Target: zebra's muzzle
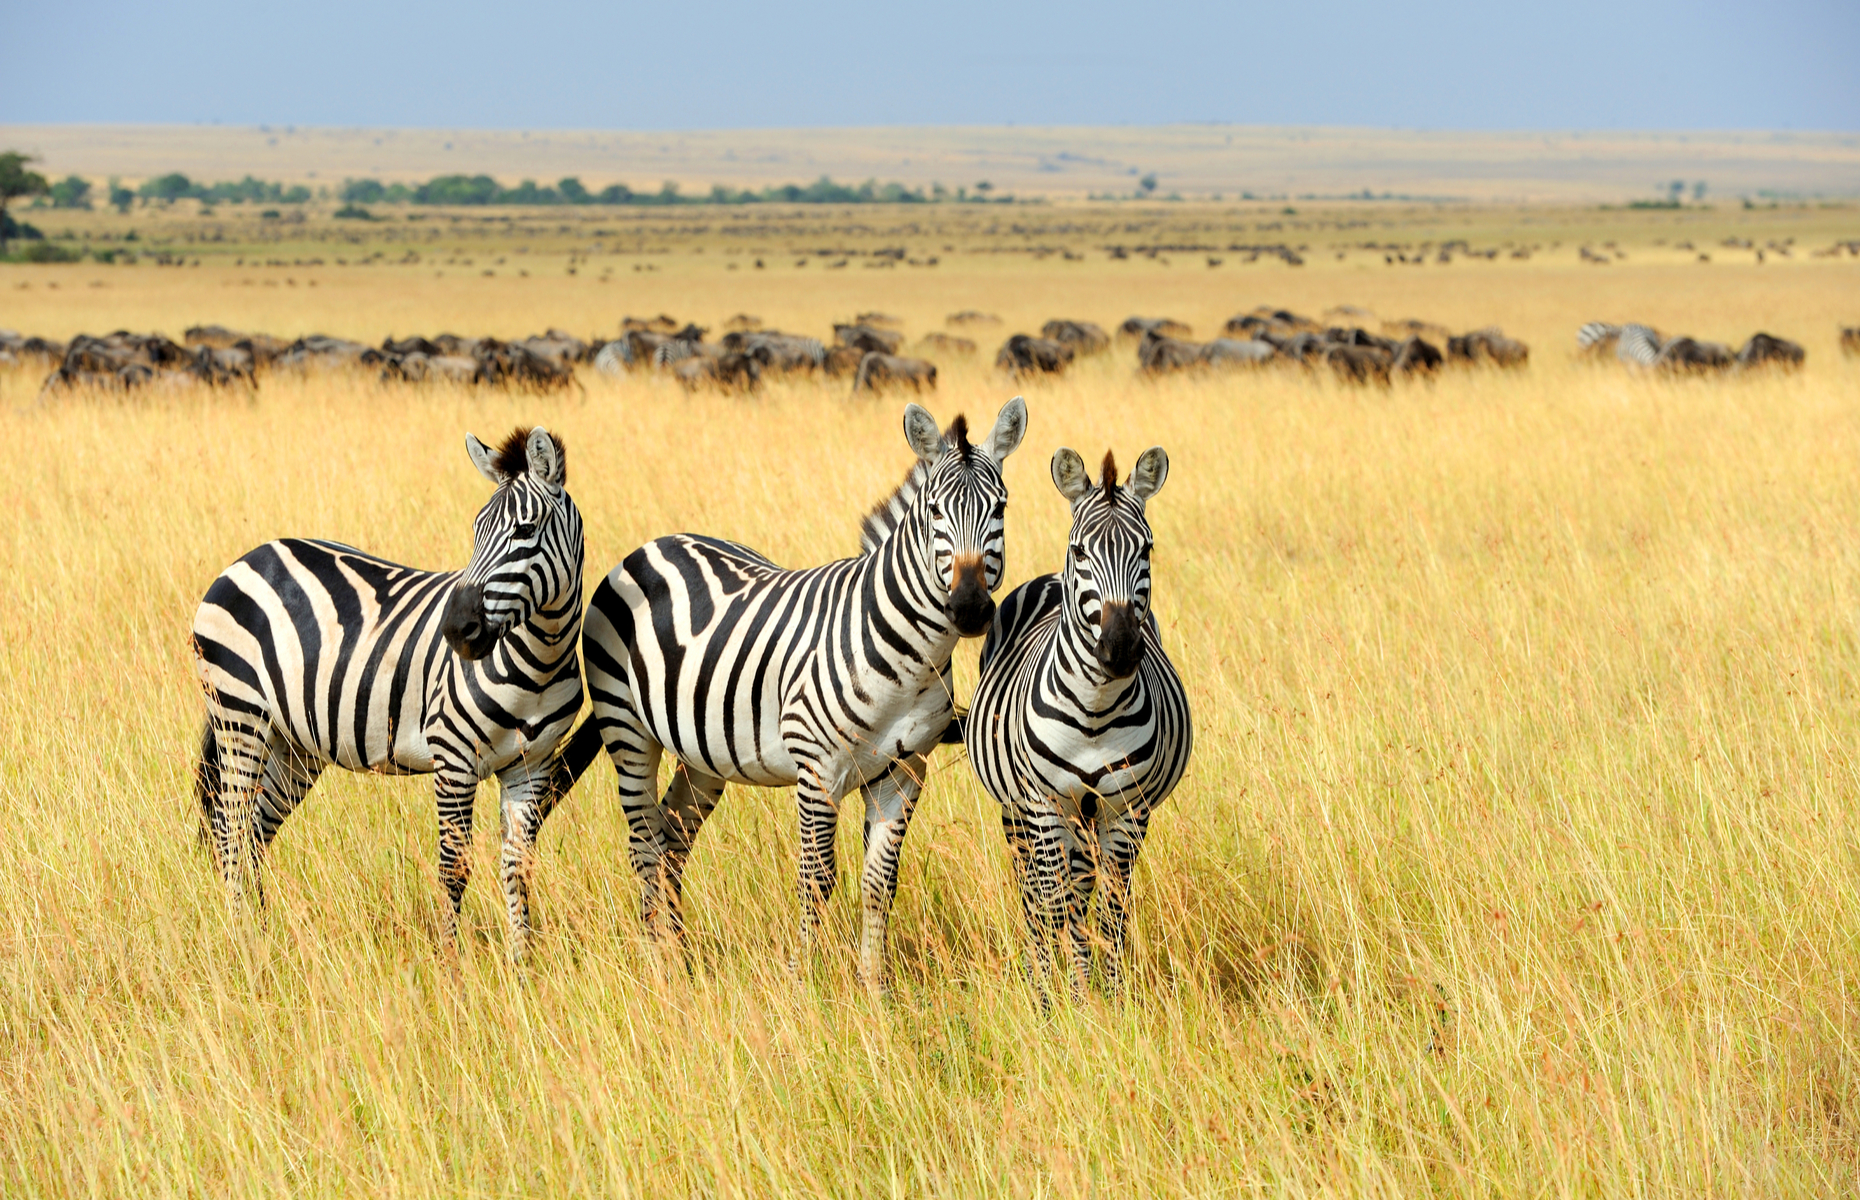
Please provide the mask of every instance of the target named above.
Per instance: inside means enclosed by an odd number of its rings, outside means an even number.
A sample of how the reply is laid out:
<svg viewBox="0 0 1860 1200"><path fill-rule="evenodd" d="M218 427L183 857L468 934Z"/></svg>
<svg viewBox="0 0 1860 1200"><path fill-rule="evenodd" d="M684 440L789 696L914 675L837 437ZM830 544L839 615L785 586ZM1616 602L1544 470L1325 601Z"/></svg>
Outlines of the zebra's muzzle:
<svg viewBox="0 0 1860 1200"><path fill-rule="evenodd" d="M1144 650L1142 623L1129 602L1110 602L1103 605L1098 642L1095 654L1101 666L1114 678L1122 679L1133 675L1141 661Z"/></svg>
<svg viewBox="0 0 1860 1200"><path fill-rule="evenodd" d="M463 659L471 661L484 657L496 643L498 634L492 627L485 609L482 586L462 583L454 587L442 617L440 632L454 651Z"/></svg>
<svg viewBox="0 0 1860 1200"><path fill-rule="evenodd" d="M955 566L955 578L950 597L950 612L958 633L964 637L976 637L986 632L994 616L995 604L987 586L985 569L981 558L957 559Z"/></svg>

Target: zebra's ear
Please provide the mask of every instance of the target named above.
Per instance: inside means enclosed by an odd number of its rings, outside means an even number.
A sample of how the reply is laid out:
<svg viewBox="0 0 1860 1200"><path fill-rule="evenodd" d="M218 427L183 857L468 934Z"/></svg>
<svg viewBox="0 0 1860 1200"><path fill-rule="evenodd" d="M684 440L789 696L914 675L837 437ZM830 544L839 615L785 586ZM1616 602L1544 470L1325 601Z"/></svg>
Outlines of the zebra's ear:
<svg viewBox="0 0 1860 1200"><path fill-rule="evenodd" d="M1138 500L1146 501L1160 491L1167 477L1169 466L1167 454L1161 446L1154 446L1142 453L1124 485Z"/></svg>
<svg viewBox="0 0 1860 1200"><path fill-rule="evenodd" d="M1070 502L1075 501L1092 487L1084 460L1077 452L1067 447L1062 447L1054 452L1050 466L1052 478L1061 495Z"/></svg>
<svg viewBox="0 0 1860 1200"><path fill-rule="evenodd" d="M561 490L565 482L565 459L554 437L544 427L538 426L531 431L526 443L527 474L554 490Z"/></svg>
<svg viewBox="0 0 1860 1200"><path fill-rule="evenodd" d="M466 438L466 447L472 462L482 475L495 486L502 486L508 478L495 466L495 454L469 431Z"/></svg>
<svg viewBox="0 0 1860 1200"><path fill-rule="evenodd" d="M932 462L939 457L944 449L943 437L933 417L919 405L912 403L905 410L903 425L907 442L920 459Z"/></svg>
<svg viewBox="0 0 1860 1200"><path fill-rule="evenodd" d="M1026 406L1022 397L1017 396L1004 405L986 444L986 453L998 464L1016 449L1024 437L1027 426Z"/></svg>

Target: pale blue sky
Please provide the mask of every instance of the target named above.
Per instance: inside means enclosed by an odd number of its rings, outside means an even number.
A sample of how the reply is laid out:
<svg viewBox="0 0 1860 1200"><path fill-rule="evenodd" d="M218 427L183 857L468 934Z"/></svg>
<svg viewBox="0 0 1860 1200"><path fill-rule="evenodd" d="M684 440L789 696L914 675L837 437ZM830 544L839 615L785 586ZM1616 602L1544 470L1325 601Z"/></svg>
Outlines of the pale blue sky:
<svg viewBox="0 0 1860 1200"><path fill-rule="evenodd" d="M1093 0L1041 7L961 0L935 5L829 3L599 4L552 0L513 4L317 0L292 6L225 0L9 0L3 22L8 53L0 78L0 123L131 122L535 129L679 129L914 124L1086 124L1197 121L1483 129L1854 129L1860 126L1860 0L1779 0L1766 4L1572 1L1554 5L1341 3L1115 3Z"/></svg>

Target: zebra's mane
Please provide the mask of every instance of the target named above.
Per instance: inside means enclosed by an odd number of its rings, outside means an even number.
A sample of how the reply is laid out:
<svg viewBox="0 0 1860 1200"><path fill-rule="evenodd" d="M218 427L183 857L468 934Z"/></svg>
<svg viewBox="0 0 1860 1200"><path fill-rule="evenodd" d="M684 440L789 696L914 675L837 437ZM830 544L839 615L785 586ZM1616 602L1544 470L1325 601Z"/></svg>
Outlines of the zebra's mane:
<svg viewBox="0 0 1860 1200"><path fill-rule="evenodd" d="M527 442L533 430L529 427L518 426L504 441L495 452L494 463L497 470L507 477L513 479L528 472ZM554 446L562 474L566 478L565 448L560 436L551 431L549 435Z"/></svg>
<svg viewBox="0 0 1860 1200"><path fill-rule="evenodd" d="M873 554L902 523L917 495L929 478L931 463L920 458L915 462L894 492L880 502L861 520L861 555ZM944 435L944 447L956 446L964 464L968 462L972 448L968 442L966 416L958 415Z"/></svg>
<svg viewBox="0 0 1860 1200"><path fill-rule="evenodd" d="M1102 466L1101 485L1106 502L1115 505L1119 487L1116 480L1117 472L1114 454L1111 450L1107 450Z"/></svg>

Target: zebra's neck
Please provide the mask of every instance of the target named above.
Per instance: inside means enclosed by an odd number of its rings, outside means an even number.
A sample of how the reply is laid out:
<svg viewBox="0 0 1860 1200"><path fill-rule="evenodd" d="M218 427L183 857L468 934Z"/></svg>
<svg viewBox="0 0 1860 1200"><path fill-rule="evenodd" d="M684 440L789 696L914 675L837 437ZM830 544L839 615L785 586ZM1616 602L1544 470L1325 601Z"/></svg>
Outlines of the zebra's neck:
<svg viewBox="0 0 1860 1200"><path fill-rule="evenodd" d="M1089 711L1103 713L1120 706L1140 684L1143 672L1141 666L1129 676L1121 679L1112 677L1101 665L1096 655L1095 637L1072 601L1067 580L1067 592L1061 606L1061 614L1055 639L1047 656L1046 671L1064 676L1067 691L1074 695Z"/></svg>
<svg viewBox="0 0 1860 1200"><path fill-rule="evenodd" d="M575 664L583 612L583 561L585 554L581 518L572 501L565 498L570 567L563 572L557 593L538 605L529 618L500 640L492 656L495 662L534 677L552 677L565 666Z"/></svg>
<svg viewBox="0 0 1860 1200"><path fill-rule="evenodd" d="M900 618L929 652L932 667L949 658L959 637L949 610L949 593L945 581L938 577L927 518L920 502L914 501L902 514L897 523L873 549L863 556L859 569L869 576L874 575L872 592L880 602L898 606ZM863 586L855 594L864 595L867 589Z"/></svg>

